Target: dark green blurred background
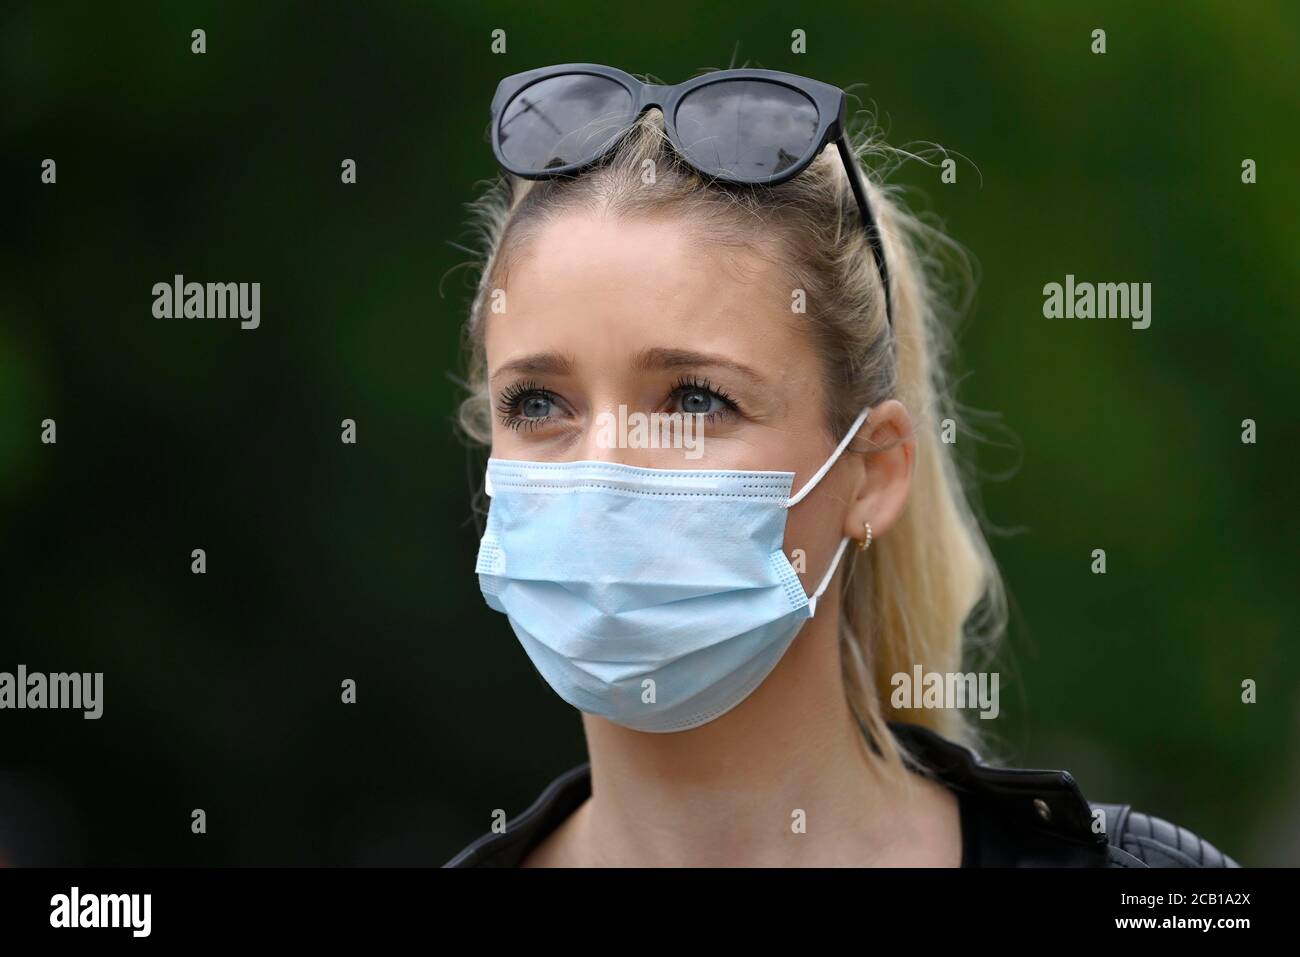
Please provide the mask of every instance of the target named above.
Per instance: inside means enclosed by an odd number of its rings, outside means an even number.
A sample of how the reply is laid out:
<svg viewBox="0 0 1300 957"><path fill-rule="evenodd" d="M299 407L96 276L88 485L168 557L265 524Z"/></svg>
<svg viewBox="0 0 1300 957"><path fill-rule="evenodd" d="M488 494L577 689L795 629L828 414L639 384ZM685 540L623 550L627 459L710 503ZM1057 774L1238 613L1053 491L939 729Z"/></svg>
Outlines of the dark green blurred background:
<svg viewBox="0 0 1300 957"><path fill-rule="evenodd" d="M489 99L500 76L552 62L599 61L671 82L733 64L790 70L849 87L880 107L892 144L938 143L966 157L952 186L918 162L895 175L979 261L983 279L960 336L961 401L1002 416L977 458L982 496L1017 613L1001 656L1000 754L1011 761L1071 769L1093 800L1123 800L1198 831L1246 864L1300 863L1300 690L1296 598L1297 173L1300 16L1294 3L826 3L815 12L786 3L610 5L547 4L6 3L0 27L0 670L104 671L105 717L89 722L74 712L0 712L0 858L16 864L217 863L439 864L489 826L492 808L518 813L552 777L586 757L579 718L536 675L505 620L484 606L473 571L477 535L470 507L476 461L453 433L459 334L470 292L465 205L496 170L484 138ZM262 327L244 332L234 321L154 320L151 287L178 272L195 281L261 281ZM1153 283L1153 325L1043 319L1041 287L1070 273L1081 280ZM208 575L190 574L190 550L207 549ZM1239 703L1242 678L1259 681L1258 704ZM58 420L58 445L38 442L43 418ZM57 186L39 184L43 158L58 160ZM358 421L358 445L339 443L341 419ZM358 705L339 704L342 679L358 681ZM358 161L358 185L340 184L341 159ZM208 835L189 833L194 807L208 811ZM1088 572L1095 547L1107 549L1108 575ZM207 30L207 54L190 54L191 29ZM1258 185L1241 184L1242 159L1257 160ZM1242 419L1257 420L1258 445L1241 444ZM1107 30L1107 54L1089 52L1092 29ZM791 30L807 31L807 55L790 53ZM490 53L491 30L506 30L507 54Z"/></svg>

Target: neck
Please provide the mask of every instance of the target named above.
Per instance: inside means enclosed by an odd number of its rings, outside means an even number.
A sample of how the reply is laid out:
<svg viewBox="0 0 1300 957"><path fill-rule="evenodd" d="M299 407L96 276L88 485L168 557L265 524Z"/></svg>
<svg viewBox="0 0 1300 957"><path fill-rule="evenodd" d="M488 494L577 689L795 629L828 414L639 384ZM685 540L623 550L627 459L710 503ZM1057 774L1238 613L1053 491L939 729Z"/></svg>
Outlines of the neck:
<svg viewBox="0 0 1300 957"><path fill-rule="evenodd" d="M884 864L912 857L926 841L937 808L934 784L917 800L923 781L914 775L900 786L871 771L867 743L843 693L835 615L825 614L808 621L772 674L740 705L706 725L684 732L661 734L636 732L600 718L584 716L592 773L592 797L575 816L571 837L573 862L609 866L771 866ZM955 800L937 813L955 814Z"/></svg>

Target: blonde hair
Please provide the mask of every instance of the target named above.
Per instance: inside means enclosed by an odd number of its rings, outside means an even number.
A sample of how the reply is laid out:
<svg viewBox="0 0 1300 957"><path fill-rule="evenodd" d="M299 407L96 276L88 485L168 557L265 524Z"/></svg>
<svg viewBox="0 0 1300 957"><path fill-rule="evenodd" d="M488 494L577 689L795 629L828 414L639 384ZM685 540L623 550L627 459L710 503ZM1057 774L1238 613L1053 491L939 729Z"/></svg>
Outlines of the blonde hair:
<svg viewBox="0 0 1300 957"><path fill-rule="evenodd" d="M1006 614L1002 580L969 501L951 445L939 440L942 422L957 415L944 367L952 339L945 320L956 311L939 295L936 247L960 248L910 214L864 170L870 203L883 236L891 283L893 331L887 323L881 285L843 163L834 148L827 149L802 173L775 187L738 188L716 183L684 166L664 134L661 114L648 110L601 164L575 177L531 182L504 175L470 206L482 241L484 261L466 329L469 395L460 406L459 422L471 440L491 444L491 413L482 330L492 290L504 287L511 263L541 229L567 211L586 210L622 217L672 216L700 229L709 243L757 248L756 236L771 237L792 287L806 290L808 324L823 368L829 433L838 442L861 409L893 397L905 404L915 424L916 459L909 500L896 525L866 552L846 563L841 594L840 641L845 693L872 746L877 771L891 772L920 765L888 730L887 721L920 724L970 747L982 746L975 726L957 709L893 709L891 677L921 664L926 671L961 672L964 648L988 651L1005 628ZM854 155L894 155L866 133L851 136ZM647 168L654 171L653 189L642 179Z"/></svg>

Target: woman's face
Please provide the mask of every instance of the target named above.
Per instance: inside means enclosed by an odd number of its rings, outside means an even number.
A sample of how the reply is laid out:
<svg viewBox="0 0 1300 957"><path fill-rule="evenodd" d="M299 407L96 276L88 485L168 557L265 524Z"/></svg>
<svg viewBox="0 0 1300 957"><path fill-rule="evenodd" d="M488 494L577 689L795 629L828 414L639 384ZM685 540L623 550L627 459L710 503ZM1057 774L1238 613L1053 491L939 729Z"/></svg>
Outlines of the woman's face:
<svg viewBox="0 0 1300 957"><path fill-rule="evenodd" d="M523 250L508 275L503 311L488 314L485 341L493 412L492 456L539 461L599 460L658 469L794 470L796 492L832 453L839 440L828 433L820 366L804 323L813 321L791 309L793 291L776 267L752 252L700 243L676 220L622 220L572 212L548 226ZM807 556L806 590L816 585L842 535L862 536L862 519L851 514L867 483L862 457L846 454L787 518L786 553L802 548ZM678 448L646 448L631 429L621 434L616 424L637 412L695 415L695 436L680 430ZM877 533L882 529L875 516L867 515Z"/></svg>

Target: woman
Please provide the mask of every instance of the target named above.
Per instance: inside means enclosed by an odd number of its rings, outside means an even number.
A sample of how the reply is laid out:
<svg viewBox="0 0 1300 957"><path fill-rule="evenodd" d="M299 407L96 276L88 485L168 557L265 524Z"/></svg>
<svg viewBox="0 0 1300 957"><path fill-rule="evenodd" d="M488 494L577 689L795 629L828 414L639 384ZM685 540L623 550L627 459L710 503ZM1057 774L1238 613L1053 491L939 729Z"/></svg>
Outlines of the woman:
<svg viewBox="0 0 1300 957"><path fill-rule="evenodd" d="M951 700L899 700L898 691L915 674L960 674L964 635L985 648L1003 629L1002 583L941 435L946 416L940 301L927 283L919 226L865 178L844 129L845 95L837 88L785 73L725 70L666 88L606 67L569 63L504 79L492 106L493 150L508 176L481 203L488 255L468 326L473 362L462 424L492 449L485 484L492 501L476 567L487 604L506 615L530 659L558 694L581 711L591 760L557 778L525 813L473 842L446 866L759 866L1236 865L1196 835L1120 805L1090 804L1066 772L991 767L980 759L976 724Z"/></svg>

